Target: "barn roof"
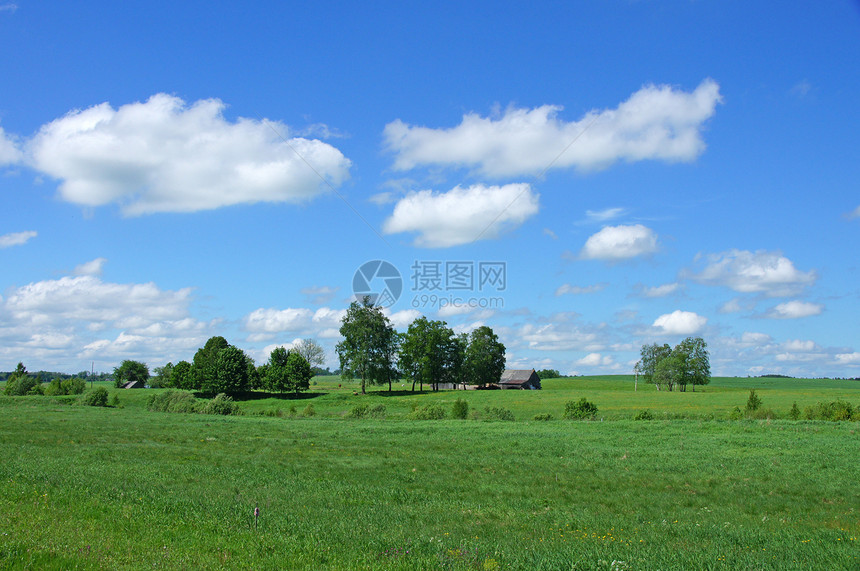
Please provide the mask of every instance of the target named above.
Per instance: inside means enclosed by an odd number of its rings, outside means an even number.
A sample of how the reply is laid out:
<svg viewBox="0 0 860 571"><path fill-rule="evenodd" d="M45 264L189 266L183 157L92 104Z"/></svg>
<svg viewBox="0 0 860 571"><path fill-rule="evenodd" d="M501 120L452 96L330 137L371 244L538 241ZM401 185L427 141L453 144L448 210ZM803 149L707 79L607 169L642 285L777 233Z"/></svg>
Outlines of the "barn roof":
<svg viewBox="0 0 860 571"><path fill-rule="evenodd" d="M519 385L524 384L530 381L535 373L534 369L526 370L516 370L511 369L503 371L499 384Z"/></svg>

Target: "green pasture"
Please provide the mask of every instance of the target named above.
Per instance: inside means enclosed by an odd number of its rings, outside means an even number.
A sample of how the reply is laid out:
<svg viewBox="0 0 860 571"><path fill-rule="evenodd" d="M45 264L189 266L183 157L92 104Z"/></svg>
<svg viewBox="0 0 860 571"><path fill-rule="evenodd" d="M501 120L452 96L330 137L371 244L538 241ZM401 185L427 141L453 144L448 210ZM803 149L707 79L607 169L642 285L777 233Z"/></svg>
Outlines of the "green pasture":
<svg viewBox="0 0 860 571"><path fill-rule="evenodd" d="M153 390L116 390L122 409L77 406L75 397L0 397L0 569L612 569L860 569L860 424L854 422L724 421L731 408L744 406L751 385L756 387L764 406L778 410L839 398L860 405L857 382L772 379L719 379L695 393L662 393L643 385L634 393L631 378L573 378L544 381L545 391L449 391L415 394L374 390L362 396L336 378L317 378L308 395L301 399L261 398L242 401L243 417L149 412L144 403ZM467 398L473 410L489 405L511 408L517 422L466 420L414 421L405 418L414 405L434 401L450 404L458 397ZM599 421L531 421L534 414L546 412L560 418L565 402L583 396L599 406ZM350 407L363 402L386 404L386 419L348 419ZM659 420L631 421L633 411L649 408ZM281 407L284 417L262 417L253 413ZM308 403L314 403L315 416L301 416Z"/></svg>

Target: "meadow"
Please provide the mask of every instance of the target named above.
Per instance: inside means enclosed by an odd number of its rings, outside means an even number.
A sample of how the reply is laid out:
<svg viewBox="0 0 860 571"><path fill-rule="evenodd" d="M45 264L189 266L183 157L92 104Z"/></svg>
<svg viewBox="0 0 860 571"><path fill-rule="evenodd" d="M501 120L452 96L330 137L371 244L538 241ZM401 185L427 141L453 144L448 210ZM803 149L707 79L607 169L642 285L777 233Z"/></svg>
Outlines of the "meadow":
<svg viewBox="0 0 860 571"><path fill-rule="evenodd" d="M441 391L437 393L377 390L363 396L336 378L317 378L309 393L298 400L263 396L240 403L244 416L160 413L147 410L145 401L155 390L117 391L122 409L78 406L74 397L0 397L0 568L69 569L199 568L206 569L854 569L860 567L859 423L773 420L726 420L732 409L743 406L753 386L766 406L783 417L795 401L801 408L822 400L844 400L860 406L860 383L853 381L782 379L718 379L697 392L659 392L620 376L545 380L543 391ZM466 399L473 411L498 405L513 411L516 422L470 420L414 421L407 418L413 407L436 401L449 409L457 397ZM598 421L561 421L564 402L584 396L598 406ZM385 419L350 419L350 408L363 403L385 405ZM647 408L657 420L633 421L631 416ZM555 421L533 421L541 413L553 414ZM314 416L302 415L312 403Z"/></svg>

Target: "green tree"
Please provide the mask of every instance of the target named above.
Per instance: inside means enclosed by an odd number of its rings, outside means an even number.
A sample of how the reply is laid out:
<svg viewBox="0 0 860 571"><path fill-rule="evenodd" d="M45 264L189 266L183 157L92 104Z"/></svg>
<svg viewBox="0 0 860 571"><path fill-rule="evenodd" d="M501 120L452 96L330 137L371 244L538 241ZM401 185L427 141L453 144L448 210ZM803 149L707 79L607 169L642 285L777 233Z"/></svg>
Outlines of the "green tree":
<svg viewBox="0 0 860 571"><path fill-rule="evenodd" d="M289 384L297 396L300 391L307 391L310 385L310 380L313 375L310 364L298 351L290 351L287 356L286 363L286 367Z"/></svg>
<svg viewBox="0 0 860 571"><path fill-rule="evenodd" d="M115 385L118 389L128 382L139 382L148 383L150 377L150 373L147 365L141 362L133 360L124 360L119 367L114 368L114 377Z"/></svg>
<svg viewBox="0 0 860 571"><path fill-rule="evenodd" d="M289 377L287 366L289 352L283 347L277 347L271 351L269 360L265 367L265 379L264 383L267 390L278 393L289 392L292 388Z"/></svg>
<svg viewBox="0 0 860 571"><path fill-rule="evenodd" d="M463 338L458 338L444 321L429 320L423 316L412 322L404 336L400 347L399 364L403 373L412 383L413 392L417 383L422 391L424 384L429 384L434 390L438 389L438 384L447 382L458 383L462 372L465 351Z"/></svg>
<svg viewBox="0 0 860 571"><path fill-rule="evenodd" d="M643 345L640 352L641 359L636 364L634 369L637 375L642 377L645 382L650 384L654 384L659 391L662 385L655 380L655 376L657 365L662 359L670 355L672 351L671 347L667 344L661 345L655 344Z"/></svg>
<svg viewBox="0 0 860 571"><path fill-rule="evenodd" d="M29 374L26 369L23 363L19 362L15 370L8 376L4 390L4 394L8 395L19 396L30 394L32 392L41 392L41 383L39 379Z"/></svg>
<svg viewBox="0 0 860 571"><path fill-rule="evenodd" d="M465 362L466 376L470 383L484 386L494 383L498 383L505 368L505 348L491 328L487 326L482 326L470 332Z"/></svg>
<svg viewBox="0 0 860 571"><path fill-rule="evenodd" d="M229 345L219 351L215 360L213 376L207 378L207 383L201 388L204 392L215 395L222 393L233 395L247 390L248 384L248 371L246 355L242 350L232 345Z"/></svg>
<svg viewBox="0 0 860 571"><path fill-rule="evenodd" d="M194 382L192 374L192 364L183 360L174 365L171 372L169 386L174 388L186 390L192 390L194 387Z"/></svg>
<svg viewBox="0 0 860 571"><path fill-rule="evenodd" d="M673 349L673 354L677 356L679 363L679 373L678 382L681 391L685 391L688 384L693 386L694 391L696 385L704 385L710 383L710 372L709 355L706 342L701 337L687 337Z"/></svg>
<svg viewBox="0 0 860 571"><path fill-rule="evenodd" d="M672 391L674 386L678 383L681 373L682 365L679 355L671 352L666 356L662 357L657 363L653 375L652 381L657 387L666 386L668 391Z"/></svg>
<svg viewBox="0 0 860 571"><path fill-rule="evenodd" d="M344 338L336 347L341 369L341 375L344 380L351 380L356 378L360 380L362 394L366 393L366 383L379 384L387 381L391 388L391 381L396 372L394 359L397 352L393 348L397 345L398 336L390 321L382 312L381 308L372 304L369 297L365 297L361 303L353 301L350 305L340 327L340 333Z"/></svg>
<svg viewBox="0 0 860 571"><path fill-rule="evenodd" d="M171 361L166 364L166 365L154 368L153 371L154 375L150 380L150 386L154 388L170 387L172 373L174 366Z"/></svg>
<svg viewBox="0 0 860 571"><path fill-rule="evenodd" d="M205 345L196 352L193 358L191 373L193 383L192 390L204 390L204 387L209 386L215 383L216 369L216 362L219 352L230 345L225 338L220 336L214 336L207 340Z"/></svg>

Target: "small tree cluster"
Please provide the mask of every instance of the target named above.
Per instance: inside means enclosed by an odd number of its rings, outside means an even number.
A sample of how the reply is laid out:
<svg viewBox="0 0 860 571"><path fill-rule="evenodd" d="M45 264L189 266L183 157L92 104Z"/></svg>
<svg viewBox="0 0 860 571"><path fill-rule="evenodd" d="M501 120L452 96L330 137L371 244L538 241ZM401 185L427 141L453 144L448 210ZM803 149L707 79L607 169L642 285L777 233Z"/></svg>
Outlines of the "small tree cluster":
<svg viewBox="0 0 860 571"><path fill-rule="evenodd" d="M681 391L685 391L687 386L705 385L710 382L710 372L709 355L706 342L700 337L688 337L672 349L668 344L659 345L655 343L650 345L644 345L640 350L641 359L636 364L634 369L637 376L641 376L646 383L654 384L659 391L663 386L671 392L676 385Z"/></svg>
<svg viewBox="0 0 860 571"><path fill-rule="evenodd" d="M590 402L583 396L578 402L570 401L566 402L563 418L569 420L586 420L595 419L598 409L596 405Z"/></svg>

